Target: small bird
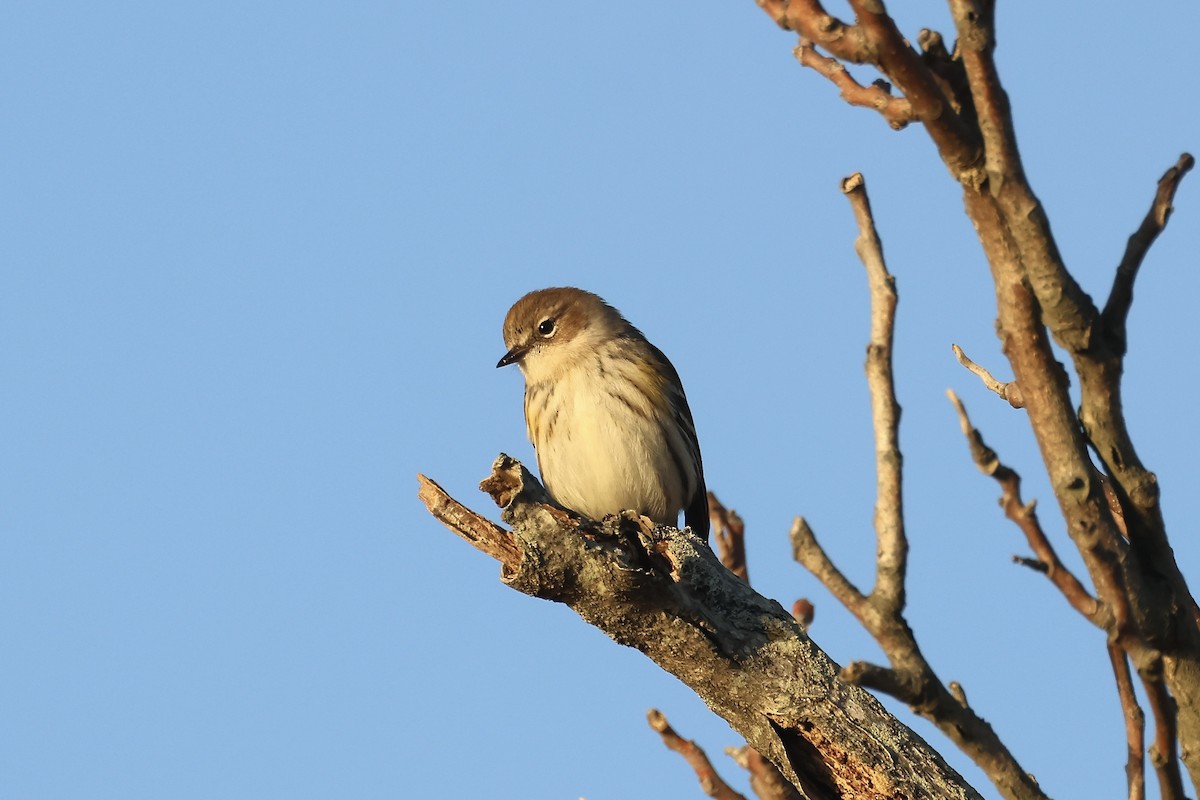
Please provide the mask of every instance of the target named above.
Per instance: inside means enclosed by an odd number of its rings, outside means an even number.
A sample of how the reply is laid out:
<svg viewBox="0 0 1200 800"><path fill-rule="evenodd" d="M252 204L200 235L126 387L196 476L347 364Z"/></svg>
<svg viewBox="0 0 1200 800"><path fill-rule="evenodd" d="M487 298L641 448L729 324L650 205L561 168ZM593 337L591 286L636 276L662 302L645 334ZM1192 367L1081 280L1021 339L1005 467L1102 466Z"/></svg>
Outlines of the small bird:
<svg viewBox="0 0 1200 800"><path fill-rule="evenodd" d="M681 509L691 530L707 540L709 529L707 495L695 426L678 374L670 361L615 309L594 293L570 287L543 289L529 293L516 302L507 313L502 332L508 350L496 367L518 364L526 381L524 408L528 435L534 446L543 482L555 502L593 519L631 509L659 524L676 526Z"/></svg>

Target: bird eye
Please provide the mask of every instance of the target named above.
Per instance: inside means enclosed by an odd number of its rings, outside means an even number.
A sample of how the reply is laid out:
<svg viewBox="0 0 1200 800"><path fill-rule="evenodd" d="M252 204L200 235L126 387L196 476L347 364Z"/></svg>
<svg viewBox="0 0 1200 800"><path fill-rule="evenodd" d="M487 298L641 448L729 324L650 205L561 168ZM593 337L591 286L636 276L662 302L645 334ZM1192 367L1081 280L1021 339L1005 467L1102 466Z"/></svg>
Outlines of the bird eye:
<svg viewBox="0 0 1200 800"><path fill-rule="evenodd" d="M540 335L547 338L553 335L555 331L555 322L553 318L546 318L540 322L537 329Z"/></svg>

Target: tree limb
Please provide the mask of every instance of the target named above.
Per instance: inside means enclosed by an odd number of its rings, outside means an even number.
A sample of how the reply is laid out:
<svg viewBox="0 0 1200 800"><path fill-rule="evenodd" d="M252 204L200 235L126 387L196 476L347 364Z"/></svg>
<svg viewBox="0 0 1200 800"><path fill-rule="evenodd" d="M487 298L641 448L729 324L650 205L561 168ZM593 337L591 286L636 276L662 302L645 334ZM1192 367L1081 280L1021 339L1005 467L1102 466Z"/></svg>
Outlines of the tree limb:
<svg viewBox="0 0 1200 800"><path fill-rule="evenodd" d="M841 672L844 680L883 691L909 704L913 710L931 721L984 771L1006 798L1041 799L1045 796L988 724L944 685L924 657L903 614L907 548L901 504L901 456L898 444L899 406L895 397L891 358L896 302L894 279L887 271L862 177L856 174L842 182L860 228L855 247L868 272L872 313L867 369L876 442L877 496L875 523L877 538L876 588L865 597L833 564L804 520L797 517L791 532L794 556L859 620L888 656L890 667L855 661Z"/></svg>
<svg viewBox="0 0 1200 800"><path fill-rule="evenodd" d="M502 560L502 582L523 593L566 604L619 643L636 648L687 685L778 768L785 778L811 798L979 798L978 794L918 736L893 717L868 693L839 679L837 666L811 641L789 613L725 569L702 541L689 532L654 525L627 512L597 524L550 505L544 489L520 463L502 454L482 486L502 507L517 557ZM422 500L433 503L431 510L460 536L459 522L478 516L450 498L426 492L422 481ZM486 553L495 550L487 536L466 539Z"/></svg>
<svg viewBox="0 0 1200 800"><path fill-rule="evenodd" d="M959 47L983 139L987 169L987 194L965 185L964 199L989 259L997 289L998 327L1017 381L1025 394L1029 418L1070 534L1085 561L1099 596L1114 607L1114 625L1110 631L1143 675L1161 673L1176 699L1183 752L1196 786L1200 773L1200 628L1196 626L1197 608L1166 539L1156 476L1141 465L1126 428L1120 398L1121 357L1093 303L1065 268L1044 212L1025 179L1014 137L1010 110L992 58L995 42L993 3L989 0L951 0L951 9L959 34ZM1081 409L1076 413L1066 387L1065 375L1046 342L1045 327L1071 356L1080 382ZM1128 533L1127 547L1088 452L1090 444L1104 463L1119 501L1121 522ZM1182 169L1165 183L1177 182Z"/></svg>
<svg viewBox="0 0 1200 800"><path fill-rule="evenodd" d="M733 574L749 583L745 546L745 526L741 517L734 511L726 508L712 491L707 494L711 527L721 563ZM763 800L804 800L794 787L783 776L773 764L747 744L740 748L726 748L738 763L749 771L752 790ZM797 621L804 627L804 621L797 617Z"/></svg>

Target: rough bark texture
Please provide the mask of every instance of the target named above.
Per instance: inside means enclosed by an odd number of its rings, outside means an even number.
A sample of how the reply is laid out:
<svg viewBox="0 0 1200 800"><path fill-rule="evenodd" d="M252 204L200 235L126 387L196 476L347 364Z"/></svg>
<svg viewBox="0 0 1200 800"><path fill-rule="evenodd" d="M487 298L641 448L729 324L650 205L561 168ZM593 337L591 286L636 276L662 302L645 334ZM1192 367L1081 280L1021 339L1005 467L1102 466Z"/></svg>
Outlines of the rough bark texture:
<svg viewBox="0 0 1200 800"><path fill-rule="evenodd" d="M748 584L725 569L700 538L671 528L654 527L631 515L612 518L599 526L553 506L537 480L516 461L502 454L482 486L502 508L511 533L471 513L423 477L420 495L433 514L477 547L501 560L503 582L529 595L564 603L619 643L636 648L685 683L810 798L975 798L979 796L926 742L892 716L869 693L840 679L838 666L816 646L782 606L757 594Z"/></svg>

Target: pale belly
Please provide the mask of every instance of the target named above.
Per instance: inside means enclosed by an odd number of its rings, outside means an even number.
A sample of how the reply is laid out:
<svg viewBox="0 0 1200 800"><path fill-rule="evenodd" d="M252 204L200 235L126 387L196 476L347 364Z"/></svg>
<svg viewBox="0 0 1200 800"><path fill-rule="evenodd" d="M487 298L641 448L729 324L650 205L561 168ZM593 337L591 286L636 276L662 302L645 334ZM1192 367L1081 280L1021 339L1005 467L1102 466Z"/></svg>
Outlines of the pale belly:
<svg viewBox="0 0 1200 800"><path fill-rule="evenodd" d="M684 490L658 419L642 417L606 392L570 391L568 386L558 386L544 413L552 415L557 411L553 435L534 442L543 479L548 490L558 503L594 519L629 509L649 517L657 523L675 525L684 502Z"/></svg>

